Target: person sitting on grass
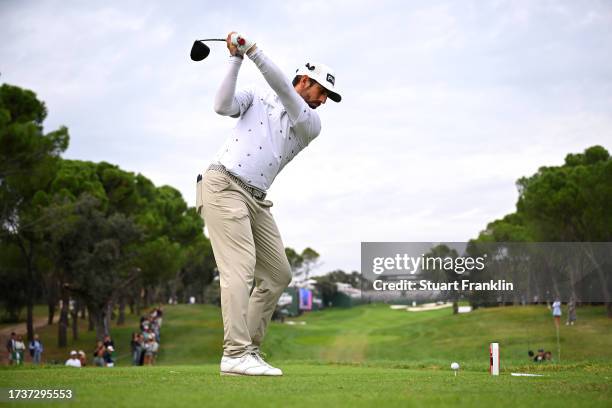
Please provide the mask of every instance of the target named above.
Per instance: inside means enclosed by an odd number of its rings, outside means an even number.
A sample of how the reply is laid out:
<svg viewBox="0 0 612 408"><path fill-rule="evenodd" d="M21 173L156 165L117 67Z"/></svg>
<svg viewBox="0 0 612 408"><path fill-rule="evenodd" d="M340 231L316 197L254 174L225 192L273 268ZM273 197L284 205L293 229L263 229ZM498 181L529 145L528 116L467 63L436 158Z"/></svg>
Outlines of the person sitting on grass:
<svg viewBox="0 0 612 408"><path fill-rule="evenodd" d="M79 359L78 358L77 352L74 350L70 352L70 358L65 362L65 366L76 367L81 367L81 363Z"/></svg>
<svg viewBox="0 0 612 408"><path fill-rule="evenodd" d="M533 351L529 350L529 357L533 357L533 361L536 362L551 361L552 359L552 352L548 351L544 351L544 349L539 349L537 354L534 355Z"/></svg>
<svg viewBox="0 0 612 408"><path fill-rule="evenodd" d="M94 358L94 365L101 367L105 366L104 358L104 354L106 350L106 348L103 343L102 341L98 341L95 349L93 354Z"/></svg>
<svg viewBox="0 0 612 408"><path fill-rule="evenodd" d="M536 354L534 358L534 362L540 362L544 361L545 354L544 349L539 349L537 354Z"/></svg>
<svg viewBox="0 0 612 408"><path fill-rule="evenodd" d="M78 353L78 357L81 363L81 367L83 367L87 365L87 361L86 354L83 350L79 350Z"/></svg>

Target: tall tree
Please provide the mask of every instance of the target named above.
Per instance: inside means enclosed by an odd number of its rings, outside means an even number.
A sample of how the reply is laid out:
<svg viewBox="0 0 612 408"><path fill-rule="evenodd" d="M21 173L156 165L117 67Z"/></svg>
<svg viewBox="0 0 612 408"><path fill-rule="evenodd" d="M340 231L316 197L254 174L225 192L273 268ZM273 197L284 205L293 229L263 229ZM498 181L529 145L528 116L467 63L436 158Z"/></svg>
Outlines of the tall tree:
<svg viewBox="0 0 612 408"><path fill-rule="evenodd" d="M15 244L20 251L23 262L22 279L27 283L25 295L27 310L27 335L30 340L33 336L33 303L42 278L37 266L41 258L45 256L41 254L42 236L39 226L42 218L42 210L37 201L38 195L47 189L54 176L59 156L68 147L69 137L67 129L63 127L47 134L43 132L43 122L48 112L43 102L39 101L33 92L3 83L0 90L0 242Z"/></svg>
<svg viewBox="0 0 612 408"><path fill-rule="evenodd" d="M109 333L110 306L122 289L136 279L139 272L132 264L136 246L140 238L140 231L134 222L121 213L105 214L99 200L87 193L83 193L74 201L65 200L56 202L48 207L48 214L63 221L56 225L50 224L46 235L50 246L53 248L57 277L61 284L61 294L62 306L58 328L58 343L61 348L67 344L68 306L71 299L80 299L86 304L95 324L98 339Z"/></svg>
<svg viewBox="0 0 612 408"><path fill-rule="evenodd" d="M304 275L306 280L309 278L310 272L320 265L320 256L318 252L311 248L307 246L302 252L301 257L303 260L301 268L301 271Z"/></svg>
<svg viewBox="0 0 612 408"><path fill-rule="evenodd" d="M308 279L311 271L320 265L319 259L320 257L319 253L310 247L305 248L301 253L296 252L293 248L287 247L285 250L286 255L294 276L304 280Z"/></svg>
<svg viewBox="0 0 612 408"><path fill-rule="evenodd" d="M612 159L608 151L602 146L593 146L578 154L568 154L562 166L541 167L533 176L520 178L517 183L519 194L516 212L489 224L477 239L481 241L500 241L573 242L612 242ZM582 245L585 254L597 276L605 300L608 316L612 318L612 294L610 288L612 278L609 273L609 266L601 265L588 245ZM553 286L557 277L554 273L551 277Z"/></svg>

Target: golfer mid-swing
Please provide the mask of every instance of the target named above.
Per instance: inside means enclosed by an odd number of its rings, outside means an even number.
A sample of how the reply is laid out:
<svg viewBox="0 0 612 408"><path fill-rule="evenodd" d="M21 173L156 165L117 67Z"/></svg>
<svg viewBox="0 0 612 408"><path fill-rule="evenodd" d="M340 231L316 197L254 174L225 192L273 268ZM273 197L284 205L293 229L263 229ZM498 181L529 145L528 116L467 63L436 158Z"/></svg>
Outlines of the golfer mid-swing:
<svg viewBox="0 0 612 408"><path fill-rule="evenodd" d="M232 31L226 39L230 55L228 69L215 98L215 111L221 115L239 118L236 125L198 184L198 209L205 220L220 275L222 312L224 328L223 355L220 366L221 375L256 375L279 376L283 371L266 363L260 355L260 349L267 327L279 298L292 279L291 271L280 234L270 210L272 202L266 199L266 192L279 172L320 133L321 123L315 109L329 99L338 102L342 99L335 87L335 75L328 66L311 61L298 68L292 83L284 76L280 69L252 42ZM251 89L235 92L237 77L245 54L262 73L271 90L264 91ZM254 281L256 286L250 294Z"/></svg>

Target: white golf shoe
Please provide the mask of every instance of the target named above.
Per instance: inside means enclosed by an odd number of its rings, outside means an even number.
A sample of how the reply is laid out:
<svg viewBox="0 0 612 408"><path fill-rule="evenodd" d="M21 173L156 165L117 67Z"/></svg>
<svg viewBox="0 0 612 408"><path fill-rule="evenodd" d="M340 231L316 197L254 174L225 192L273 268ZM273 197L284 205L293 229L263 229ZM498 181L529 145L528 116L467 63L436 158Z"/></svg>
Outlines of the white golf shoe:
<svg viewBox="0 0 612 408"><path fill-rule="evenodd" d="M220 375L231 375L268 376L282 376L282 371L268 364L256 353L248 353L240 357L234 358L223 356L221 360L220 369Z"/></svg>
<svg viewBox="0 0 612 408"><path fill-rule="evenodd" d="M257 352L252 352L251 354L260 362L268 367L274 374L270 374L273 375L282 376L283 374L281 369L272 366L264 360L262 356Z"/></svg>

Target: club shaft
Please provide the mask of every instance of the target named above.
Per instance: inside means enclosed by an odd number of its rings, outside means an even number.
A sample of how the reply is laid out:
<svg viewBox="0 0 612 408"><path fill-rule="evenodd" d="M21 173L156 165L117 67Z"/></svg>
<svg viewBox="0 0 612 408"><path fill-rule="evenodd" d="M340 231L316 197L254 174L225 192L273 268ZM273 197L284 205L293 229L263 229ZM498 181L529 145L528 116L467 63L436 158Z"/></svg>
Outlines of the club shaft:
<svg viewBox="0 0 612 408"><path fill-rule="evenodd" d="M225 39L203 39L199 40L196 40L201 42L208 41L217 41L224 42L227 40Z"/></svg>

